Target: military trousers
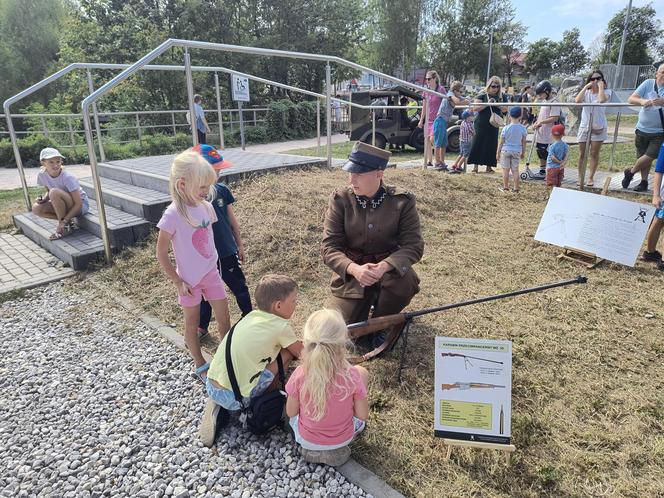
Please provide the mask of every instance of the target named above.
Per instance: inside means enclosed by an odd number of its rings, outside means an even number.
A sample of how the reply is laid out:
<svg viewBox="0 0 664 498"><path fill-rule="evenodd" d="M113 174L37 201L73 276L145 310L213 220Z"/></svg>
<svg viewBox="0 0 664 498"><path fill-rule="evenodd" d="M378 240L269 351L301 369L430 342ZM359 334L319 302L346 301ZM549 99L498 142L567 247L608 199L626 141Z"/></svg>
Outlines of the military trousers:
<svg viewBox="0 0 664 498"><path fill-rule="evenodd" d="M354 323L366 320L369 316L372 306L374 306L373 317L384 316L401 312L410 302L417 291L405 293L401 292L399 293L392 292L392 289L383 288L379 291L377 286L372 286L364 289L365 295L363 299L355 298L344 298L336 296L330 296L326 304L328 308L335 309L341 312L347 324Z"/></svg>

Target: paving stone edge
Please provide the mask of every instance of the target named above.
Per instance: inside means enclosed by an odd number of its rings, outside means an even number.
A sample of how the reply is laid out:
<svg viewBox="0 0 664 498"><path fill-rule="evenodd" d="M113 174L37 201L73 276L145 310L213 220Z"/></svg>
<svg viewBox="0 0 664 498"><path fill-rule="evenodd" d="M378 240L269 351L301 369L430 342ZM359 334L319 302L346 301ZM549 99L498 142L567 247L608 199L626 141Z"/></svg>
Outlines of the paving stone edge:
<svg viewBox="0 0 664 498"><path fill-rule="evenodd" d="M335 469L348 480L376 498L405 498L404 496L381 479L374 473L351 458L347 463ZM154 330L167 340L183 351L186 351L183 336L158 318L144 312L129 299L111 292L100 283L92 278L86 280L94 287L116 302L119 306L136 315L139 320ZM203 355L208 362L212 359L209 353L203 351Z"/></svg>

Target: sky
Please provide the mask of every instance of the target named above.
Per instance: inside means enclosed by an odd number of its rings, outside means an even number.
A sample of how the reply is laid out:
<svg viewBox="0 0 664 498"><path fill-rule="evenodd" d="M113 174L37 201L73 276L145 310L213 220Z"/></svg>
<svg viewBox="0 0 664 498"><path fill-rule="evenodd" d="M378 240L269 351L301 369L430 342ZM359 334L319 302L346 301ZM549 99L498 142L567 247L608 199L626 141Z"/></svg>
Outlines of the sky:
<svg viewBox="0 0 664 498"><path fill-rule="evenodd" d="M611 18L622 9L628 6L628 0L556 0L549 2L538 0L511 0L516 12L516 18L524 24L528 29L526 41L530 43L545 37L555 41L561 41L563 31L571 29L575 27L579 28L582 42L586 49L605 30ZM632 7L641 7L650 3L656 10L658 19L664 19L664 0L633 0Z"/></svg>

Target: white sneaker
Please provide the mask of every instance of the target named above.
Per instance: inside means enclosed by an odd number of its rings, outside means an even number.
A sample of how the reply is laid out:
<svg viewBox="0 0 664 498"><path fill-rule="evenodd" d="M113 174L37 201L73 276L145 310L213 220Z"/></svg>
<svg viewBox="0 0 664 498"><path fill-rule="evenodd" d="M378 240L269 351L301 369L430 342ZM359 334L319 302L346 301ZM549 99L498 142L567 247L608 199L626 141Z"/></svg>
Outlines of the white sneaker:
<svg viewBox="0 0 664 498"><path fill-rule="evenodd" d="M208 447L212 447L216 438L218 416L222 407L214 402L211 398L208 398L205 407L199 428L199 435L204 446Z"/></svg>

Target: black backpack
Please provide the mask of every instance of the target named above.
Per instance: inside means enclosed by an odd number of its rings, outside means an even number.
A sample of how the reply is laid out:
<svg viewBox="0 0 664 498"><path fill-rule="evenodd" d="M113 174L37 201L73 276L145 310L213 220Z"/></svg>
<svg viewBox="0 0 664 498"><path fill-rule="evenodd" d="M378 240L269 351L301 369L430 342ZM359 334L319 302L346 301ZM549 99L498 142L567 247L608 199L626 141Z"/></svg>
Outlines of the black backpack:
<svg viewBox="0 0 664 498"><path fill-rule="evenodd" d="M286 399L286 395L283 390L285 383L285 375L281 355L277 353L277 361L281 388L266 392L256 397L251 398L248 406L246 406L238 385L231 358L231 339L237 322L228 332L225 351L226 366L235 398L240 404L242 414L240 418L244 425L252 434L261 435L282 424Z"/></svg>

